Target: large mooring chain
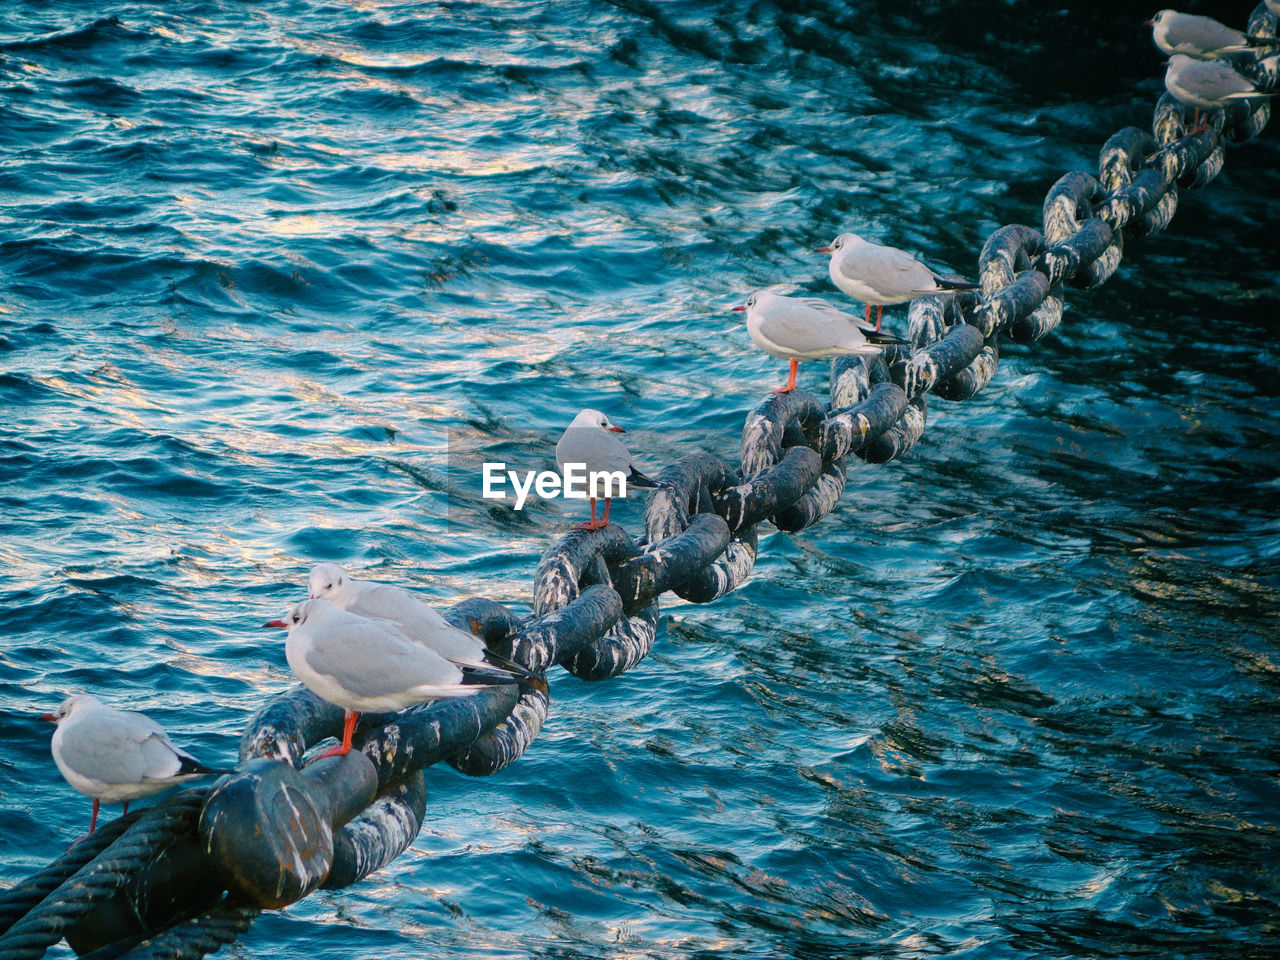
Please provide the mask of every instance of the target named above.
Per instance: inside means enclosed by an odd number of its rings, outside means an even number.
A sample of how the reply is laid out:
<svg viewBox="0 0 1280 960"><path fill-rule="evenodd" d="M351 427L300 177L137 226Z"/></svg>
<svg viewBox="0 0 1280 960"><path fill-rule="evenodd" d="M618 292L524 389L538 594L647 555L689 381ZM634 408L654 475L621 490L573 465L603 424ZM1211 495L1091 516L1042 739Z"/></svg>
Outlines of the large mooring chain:
<svg viewBox="0 0 1280 960"><path fill-rule="evenodd" d="M692 453L663 471L646 507L646 538L637 542L617 526L568 532L543 555L535 574L533 615L525 619L495 601L474 597L447 610L451 623L476 632L494 653L530 671L530 680L456 700L435 701L395 715L361 716L351 754L302 765L307 748L340 732L343 712L299 686L273 699L254 715L241 738L241 768L211 788L190 790L108 824L49 866L0 895L0 960L34 960L62 936L81 954L102 948L102 957L197 958L234 939L261 909L287 905L315 889L348 886L403 852L420 830L427 804L423 769L443 759L467 775L491 775L520 757L547 719L550 691L544 675L556 663L585 681L612 678L640 662L654 646L660 596L668 591L697 604L719 599L747 579L757 556L759 525L767 521L782 531L800 531L834 510L844 491L851 454L869 463L886 463L910 449L925 431L928 393L950 400L967 400L989 383L999 361L999 336L1032 343L1061 323L1066 286L1092 288L1112 277L1123 255L1124 236L1154 235L1170 225L1181 190L1207 185L1222 169L1227 144L1255 137L1270 119L1270 105L1241 102L1213 115L1206 129L1191 134L1184 108L1166 94L1156 106L1151 133L1131 126L1108 138L1100 153L1098 175L1077 171L1062 176L1045 199L1041 229L1011 224L992 233L978 259L979 292L915 300L907 313L911 348L889 349L880 357L842 357L832 361L829 403L801 391L766 397L746 416L738 469L708 451ZM1265 90L1280 83L1280 57L1241 66ZM1260 4L1249 19L1250 34L1276 37L1278 18Z"/></svg>

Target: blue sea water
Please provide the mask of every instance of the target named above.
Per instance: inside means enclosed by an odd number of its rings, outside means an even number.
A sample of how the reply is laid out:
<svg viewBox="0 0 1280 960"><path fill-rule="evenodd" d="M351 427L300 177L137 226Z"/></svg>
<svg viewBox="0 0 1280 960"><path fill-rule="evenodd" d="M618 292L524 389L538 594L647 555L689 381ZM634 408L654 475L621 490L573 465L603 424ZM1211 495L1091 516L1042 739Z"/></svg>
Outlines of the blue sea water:
<svg viewBox="0 0 1280 960"><path fill-rule="evenodd" d="M915 251L941 268L972 276L984 238L1005 222L1037 223L1045 190L1065 171L1091 168L1111 131L1148 122L1163 68L1133 4L1050 10L1026 3L920 4L669 2L124 2L72 3L6 3L0 23L0 689L0 886L43 866L84 830L89 804L58 777L38 715L77 689L150 713L204 759L227 762L252 711L292 683L279 637L258 627L302 595L309 566L330 559L442 603L480 594L528 612L537 557L583 510L558 501L511 508L449 498L449 463L461 452L550 467L555 438L581 406L605 409L652 470L700 447L735 459L744 412L785 376L785 364L755 351L733 307L755 289L781 283L841 302L815 249L846 228ZM1280 154L1273 129L1230 151L1221 178L1182 199L1167 234L1129 241L1121 271L1100 290L1069 291L1063 327L1035 346L1006 345L993 383L970 402L932 401L924 439L900 462L853 466L840 510L801 535L765 533L750 582L708 607L665 600L655 653L624 677L593 685L554 673L550 717L525 758L490 779L429 769L427 822L409 852L360 884L263 916L225 955L347 957L1218 957L1270 950L1280 921L1280 686L1277 365ZM638 535L643 504L629 500L614 515ZM802 386L824 389L822 364L803 364ZM1248 10L1206 10L1242 26Z"/></svg>

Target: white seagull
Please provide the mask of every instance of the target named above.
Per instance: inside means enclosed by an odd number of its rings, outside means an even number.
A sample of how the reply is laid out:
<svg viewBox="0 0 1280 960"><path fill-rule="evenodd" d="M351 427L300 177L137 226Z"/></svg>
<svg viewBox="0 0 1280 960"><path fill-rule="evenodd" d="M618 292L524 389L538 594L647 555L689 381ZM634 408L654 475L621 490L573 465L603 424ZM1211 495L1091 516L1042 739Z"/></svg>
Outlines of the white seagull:
<svg viewBox="0 0 1280 960"><path fill-rule="evenodd" d="M866 304L865 322L870 324L870 305L877 305L876 331L880 330L883 305L900 303L936 294L975 289L977 285L961 279L944 278L903 250L870 242L852 233L841 233L829 246L818 248L817 252L830 254L829 274L834 284L853 299Z"/></svg>
<svg viewBox="0 0 1280 960"><path fill-rule="evenodd" d="M94 832L101 802L123 802L125 814L130 801L154 794L176 784L198 777L232 772L209 768L175 745L157 723L142 713L117 710L104 704L94 696L82 694L66 698L55 711L42 714L40 718L57 724L51 743L53 759L62 775L74 789L94 799L89 834Z"/></svg>
<svg viewBox="0 0 1280 960"><path fill-rule="evenodd" d="M1182 54L1198 59L1212 59L1231 54L1249 53L1267 56L1280 41L1273 38L1257 37L1232 28L1210 17L1183 13L1170 9L1163 9L1146 23L1152 27L1153 42L1166 55Z"/></svg>
<svg viewBox="0 0 1280 960"><path fill-rule="evenodd" d="M791 361L788 383L772 392L789 392L795 390L798 362L837 356L878 353L888 344L907 344L901 338L860 326L855 315L842 311L823 299L790 297L762 290L751 295L744 306L733 307L734 311L746 311L747 330L754 343L770 355Z"/></svg>
<svg viewBox="0 0 1280 960"><path fill-rule="evenodd" d="M621 474L627 485L652 489L660 484L641 473L627 448L614 434L626 432L622 427L612 424L604 414L594 409L583 409L568 426L556 446L556 461L563 475L566 464L584 465L588 478L594 473ZM578 529L595 530L607 526L611 499L611 485L605 482L605 507L603 520L596 519L597 486L593 484L590 497L591 521L580 525Z"/></svg>
<svg viewBox="0 0 1280 960"><path fill-rule="evenodd" d="M1260 90L1253 82L1238 72L1226 62L1218 59L1204 60L1196 59L1185 54L1175 54L1169 59L1165 77L1165 85L1168 92L1181 103L1195 108L1194 133L1203 128L1199 115L1201 110L1209 111L1222 109L1233 101L1275 95Z"/></svg>
<svg viewBox="0 0 1280 960"><path fill-rule="evenodd" d="M455 665L421 644L414 643L390 621L366 618L342 610L325 598L298 602L284 617L269 621L262 626L287 629L286 658L293 673L317 696L346 710L342 744L323 753L315 759L349 753L356 720L360 712L393 712L433 699L469 696L479 691L480 685L517 682L508 675L498 676Z"/></svg>
<svg viewBox="0 0 1280 960"><path fill-rule="evenodd" d="M411 640L425 646L456 665L486 669L497 667L514 670L520 675L512 677L512 683L530 674L488 650L480 638L449 623L438 611L402 587L353 578L338 564L326 562L315 565L309 574L308 589L310 599L325 598L340 609L359 616L391 621Z"/></svg>

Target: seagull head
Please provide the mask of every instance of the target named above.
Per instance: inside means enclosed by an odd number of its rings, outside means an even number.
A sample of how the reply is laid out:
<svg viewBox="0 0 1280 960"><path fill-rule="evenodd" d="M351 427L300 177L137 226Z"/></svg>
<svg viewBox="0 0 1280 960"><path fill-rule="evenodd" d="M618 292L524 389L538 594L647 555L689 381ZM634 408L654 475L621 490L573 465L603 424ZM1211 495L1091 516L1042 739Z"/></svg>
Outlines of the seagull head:
<svg viewBox="0 0 1280 960"><path fill-rule="evenodd" d="M67 698L53 711L40 714L39 719L46 721L57 723L71 715L75 710L89 707L100 702L93 696L86 694L79 694Z"/></svg>
<svg viewBox="0 0 1280 960"><path fill-rule="evenodd" d="M755 293L750 296L744 305L738 305L733 307L732 310L737 312L748 311L756 305L760 293Z"/></svg>
<svg viewBox="0 0 1280 960"><path fill-rule="evenodd" d="M283 628L290 632L306 623L308 619L322 615L328 610L337 609L327 600L323 598L316 598L302 601L293 606L290 611L282 617L263 623L263 628Z"/></svg>
<svg viewBox="0 0 1280 960"><path fill-rule="evenodd" d="M823 247L817 248L816 252L830 254L834 254L842 249L853 245L861 241L861 238L852 233L842 233L835 238L829 245Z"/></svg>
<svg viewBox="0 0 1280 960"><path fill-rule="evenodd" d="M277 617L273 620L266 621L262 627L278 627L282 630L293 631L307 622L307 614L311 613L312 604L321 603L329 603L328 600L303 600L303 602L294 604L292 609L282 617Z"/></svg>
<svg viewBox="0 0 1280 960"><path fill-rule="evenodd" d="M626 432L622 427L612 424L604 413L588 408L582 410L575 418L570 426L580 428L595 427L608 432L624 433Z"/></svg>
<svg viewBox="0 0 1280 960"><path fill-rule="evenodd" d="M308 585L309 599L328 598L341 593L347 582L346 574L342 567L336 564L327 562L315 565L310 573Z"/></svg>

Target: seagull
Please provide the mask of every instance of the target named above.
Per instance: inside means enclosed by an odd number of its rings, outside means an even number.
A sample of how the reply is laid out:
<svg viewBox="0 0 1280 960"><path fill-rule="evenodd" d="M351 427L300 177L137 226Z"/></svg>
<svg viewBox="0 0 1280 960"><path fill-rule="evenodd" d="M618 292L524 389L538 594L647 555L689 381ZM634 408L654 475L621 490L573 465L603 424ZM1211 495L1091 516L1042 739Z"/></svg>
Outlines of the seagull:
<svg viewBox="0 0 1280 960"><path fill-rule="evenodd" d="M773 391L778 394L795 390L798 361L849 355L879 353L886 344L907 345L907 340L859 326L855 315L842 311L823 299L790 297L761 290L751 295L744 306L734 306L734 311L746 311L748 333L758 347L773 356L790 360L790 375L786 385Z"/></svg>
<svg viewBox="0 0 1280 960"><path fill-rule="evenodd" d="M55 711L41 714L40 719L58 724L51 741L52 758L62 775L73 788L93 799L91 822L86 836L94 832L101 802L123 802L125 814L130 801L154 794L176 784L202 776L227 774L233 771L209 768L175 745L157 723L142 713L121 711L108 706L92 695L80 694L65 699Z"/></svg>
<svg viewBox="0 0 1280 960"><path fill-rule="evenodd" d="M582 409L570 424L556 445L556 459L563 475L567 464L583 465L589 478L598 473L621 474L627 484L643 488L655 488L661 485L638 471L634 460L624 444L612 434L627 432L622 427L612 424L604 414L594 409ZM596 519L596 496L590 496L591 520L580 525L577 529L596 530L608 525L611 496L606 496L603 520ZM591 493L597 493L597 483L592 478ZM605 493L609 492L612 485L605 479Z"/></svg>
<svg viewBox="0 0 1280 960"><path fill-rule="evenodd" d="M358 713L399 711L428 700L468 696L478 692L481 686L519 682L510 675L457 666L423 645L413 642L390 621L367 618L340 609L325 598L300 601L284 617L266 622L263 627L287 629L286 658L293 673L317 696L345 710L343 743L316 758L348 754Z"/></svg>
<svg viewBox="0 0 1280 960"><path fill-rule="evenodd" d="M402 587L353 578L337 563L318 563L310 572L308 584L309 599L325 598L342 610L363 617L391 621L411 640L428 648L457 666L489 669L495 666L517 673L512 682L533 676L522 668L487 649L480 638L449 623L439 612Z"/></svg>
<svg viewBox="0 0 1280 960"><path fill-rule="evenodd" d="M1263 53L1260 48L1275 47L1280 42L1274 38L1256 37L1229 27L1211 17L1182 13L1169 8L1158 12L1147 24L1151 26L1154 43L1166 55L1182 54L1198 59L1213 59L1226 55L1240 53Z"/></svg>
<svg viewBox="0 0 1280 960"><path fill-rule="evenodd" d="M964 280L944 278L903 250L869 242L852 233L841 233L829 246L818 248L818 252L831 254L829 269L830 277L837 287L852 298L866 304L865 322L870 324L870 305L877 305L875 331L880 331L882 306L904 302L935 294L976 289L977 285Z"/></svg>
<svg viewBox="0 0 1280 960"><path fill-rule="evenodd" d="M1276 95L1262 91L1251 81L1239 73L1226 62L1218 59L1199 60L1184 54L1174 54L1169 59L1165 77L1165 85L1168 92L1183 105L1194 107L1196 115L1194 133L1203 128L1199 116L1201 110L1209 111L1222 109L1234 100Z"/></svg>

